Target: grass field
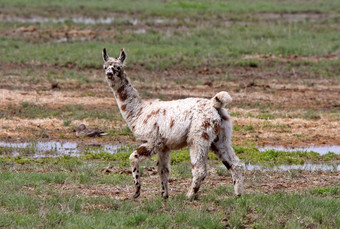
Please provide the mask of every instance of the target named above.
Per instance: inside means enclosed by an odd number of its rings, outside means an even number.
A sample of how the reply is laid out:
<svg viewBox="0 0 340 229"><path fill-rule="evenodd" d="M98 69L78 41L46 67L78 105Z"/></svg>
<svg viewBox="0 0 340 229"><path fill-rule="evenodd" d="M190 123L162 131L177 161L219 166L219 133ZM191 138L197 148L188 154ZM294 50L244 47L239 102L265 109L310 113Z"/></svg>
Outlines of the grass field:
<svg viewBox="0 0 340 229"><path fill-rule="evenodd" d="M50 1L1 0L0 9L0 142L32 142L30 146L20 149L17 156L10 156L19 149L0 146L0 227L11 228L180 228L340 228L340 201L339 152L331 152L323 156L312 152L272 150L261 152L258 147L271 146L301 147L306 146L340 145L340 2L336 0L295 1L259 0L218 1L210 0L186 1L157 1L151 0L131 1L74 0ZM123 46L128 55L126 69L133 84L143 98L167 100L195 97L210 98L220 91L227 90L233 98L233 102L228 108L234 122L233 147L243 163L250 163L262 166L299 165L306 163L326 164L335 168L329 171L306 171L302 170L274 171L254 170L246 172L244 197L234 197L231 177L214 155L209 153L209 175L202 187L198 200L188 201L184 197L191 178L188 149L173 152L171 163L170 199L163 201L160 197L154 158L142 166L143 184L140 200L132 200L133 184L127 157L138 144L120 114L112 94L104 79L101 52L104 47L115 57ZM127 149L115 155L106 152L96 153L90 150L80 157L59 156L54 158L32 158L36 153L35 143L40 141L67 141L88 144L101 144L128 145ZM73 129L81 123L102 129L109 134L101 138L76 138ZM102 173L109 166L109 172Z"/></svg>

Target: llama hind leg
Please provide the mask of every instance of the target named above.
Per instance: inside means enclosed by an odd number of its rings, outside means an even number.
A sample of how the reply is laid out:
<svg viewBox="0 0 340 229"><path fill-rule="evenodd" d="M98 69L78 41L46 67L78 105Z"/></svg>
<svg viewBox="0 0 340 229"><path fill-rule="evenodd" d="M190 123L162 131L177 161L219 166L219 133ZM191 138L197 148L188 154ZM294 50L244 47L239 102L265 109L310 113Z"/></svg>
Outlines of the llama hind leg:
<svg viewBox="0 0 340 229"><path fill-rule="evenodd" d="M141 162L147 158L149 158L154 154L152 148L149 146L144 144L142 145L130 155L129 160L130 158L130 164L134 181L135 187L135 193L133 196L133 198L138 198L140 195L141 186L140 177L140 173L139 166Z"/></svg>
<svg viewBox="0 0 340 229"><path fill-rule="evenodd" d="M237 156L236 156L234 151L230 143L230 145L226 144L217 144L215 143L217 142L213 143L211 149L212 147L213 152L217 155L222 162L231 173L233 181L234 187L234 191L236 195L241 196L243 192L243 171L244 169Z"/></svg>
<svg viewBox="0 0 340 229"><path fill-rule="evenodd" d="M212 144L211 147L212 151L216 154L229 171L231 172L234 185L234 190L236 195L240 196L243 192L243 171L244 169L239 159L236 155L232 147L231 137L232 135L232 123L230 117L227 113L222 110L222 114L223 120L221 124L221 130L218 136Z"/></svg>
<svg viewBox="0 0 340 229"><path fill-rule="evenodd" d="M168 183L170 170L170 152L161 152L159 153L158 154L158 159L157 163L158 171L160 177L161 187L161 195L164 199L168 198L169 194L169 187Z"/></svg>

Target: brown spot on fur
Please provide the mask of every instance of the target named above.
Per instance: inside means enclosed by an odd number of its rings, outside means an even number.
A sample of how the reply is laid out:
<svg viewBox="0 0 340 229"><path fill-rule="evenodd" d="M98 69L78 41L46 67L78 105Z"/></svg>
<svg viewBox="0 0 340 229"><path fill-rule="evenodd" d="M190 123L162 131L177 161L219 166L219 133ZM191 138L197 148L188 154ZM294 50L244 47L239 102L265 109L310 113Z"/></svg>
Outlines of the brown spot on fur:
<svg viewBox="0 0 340 229"><path fill-rule="evenodd" d="M202 137L207 140L209 140L209 135L205 132L203 132Z"/></svg>
<svg viewBox="0 0 340 229"><path fill-rule="evenodd" d="M151 116L159 114L160 110L161 109L157 109L159 110L153 111L146 117L148 118L152 117Z"/></svg>
<svg viewBox="0 0 340 229"><path fill-rule="evenodd" d="M124 85L120 87L117 91L119 98L121 101L125 101L127 98L127 94L125 90L125 85Z"/></svg>
<svg viewBox="0 0 340 229"><path fill-rule="evenodd" d="M196 187L193 189L195 194L196 193L197 193L199 189L199 187Z"/></svg>
<svg viewBox="0 0 340 229"><path fill-rule="evenodd" d="M145 124L147 124L148 120L149 119L146 119L142 122Z"/></svg>
<svg viewBox="0 0 340 229"><path fill-rule="evenodd" d="M222 119L226 121L229 121L229 118L226 116L222 116Z"/></svg>
<svg viewBox="0 0 340 229"><path fill-rule="evenodd" d="M141 108L140 108L137 114L136 115L136 116L140 116L140 114L141 114L143 109Z"/></svg>
<svg viewBox="0 0 340 229"><path fill-rule="evenodd" d="M214 142L218 142L219 140L219 136L217 136L214 140Z"/></svg>
<svg viewBox="0 0 340 229"><path fill-rule="evenodd" d="M195 166L192 162L191 164L192 170Z"/></svg>
<svg viewBox="0 0 340 229"><path fill-rule="evenodd" d="M171 119L170 123L170 127L171 129L174 125L174 121L175 120Z"/></svg>
<svg viewBox="0 0 340 229"><path fill-rule="evenodd" d="M215 135L218 135L220 131L221 126L220 123L219 123L216 121L213 122L214 127Z"/></svg>
<svg viewBox="0 0 340 229"><path fill-rule="evenodd" d="M142 146L137 149L137 153L142 156L150 156L151 154L151 152L147 150L148 149L144 146Z"/></svg>
<svg viewBox="0 0 340 229"><path fill-rule="evenodd" d="M205 119L204 124L203 122L202 127L206 129L210 126L210 121L209 123L208 119Z"/></svg>
<svg viewBox="0 0 340 229"><path fill-rule="evenodd" d="M132 126L132 131L136 130L135 129L135 126Z"/></svg>
<svg viewBox="0 0 340 229"><path fill-rule="evenodd" d="M155 122L153 126L154 126L155 129L157 126L157 122Z"/></svg>
<svg viewBox="0 0 340 229"><path fill-rule="evenodd" d="M167 110L163 109L163 115L166 115L166 111Z"/></svg>
<svg viewBox="0 0 340 229"><path fill-rule="evenodd" d="M121 106L121 110L124 111L126 111L126 105L125 104Z"/></svg>
<svg viewBox="0 0 340 229"><path fill-rule="evenodd" d="M130 111L127 116L126 118L129 119L133 116L133 113L134 112Z"/></svg>
<svg viewBox="0 0 340 229"><path fill-rule="evenodd" d="M198 103L202 100L197 100L196 103Z"/></svg>

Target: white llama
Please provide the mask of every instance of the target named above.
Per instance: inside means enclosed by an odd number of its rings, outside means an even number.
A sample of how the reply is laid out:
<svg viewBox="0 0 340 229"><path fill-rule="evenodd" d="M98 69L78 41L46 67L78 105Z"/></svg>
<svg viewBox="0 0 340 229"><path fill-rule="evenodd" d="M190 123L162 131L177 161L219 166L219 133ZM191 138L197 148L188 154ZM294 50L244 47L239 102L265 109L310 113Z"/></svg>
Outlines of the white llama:
<svg viewBox="0 0 340 229"><path fill-rule="evenodd" d="M139 95L137 91L131 84L124 70L124 63L126 59L126 52L122 49L120 55L117 59L108 56L105 47L103 53L104 66L107 81L113 92L122 115L137 140L143 142L130 156L130 162L136 190L133 197L136 198L140 196L141 185L139 167L140 163L145 159L157 154L157 162L158 172L160 176L161 190L161 194L163 198L168 198L169 192L169 187L168 183L170 168L170 151L188 146L190 150L193 180L187 194L187 198L193 198L198 191L202 182L207 174L207 167L206 163L209 147L214 152L227 168L231 172L234 185L234 190L236 195L241 195L243 191L243 168L234 152L231 142L232 130L232 122L227 110L222 108L232 100L227 92L220 92L214 96L211 100L200 98L189 98L180 100L168 101L161 101L157 100L149 101L144 101Z"/></svg>

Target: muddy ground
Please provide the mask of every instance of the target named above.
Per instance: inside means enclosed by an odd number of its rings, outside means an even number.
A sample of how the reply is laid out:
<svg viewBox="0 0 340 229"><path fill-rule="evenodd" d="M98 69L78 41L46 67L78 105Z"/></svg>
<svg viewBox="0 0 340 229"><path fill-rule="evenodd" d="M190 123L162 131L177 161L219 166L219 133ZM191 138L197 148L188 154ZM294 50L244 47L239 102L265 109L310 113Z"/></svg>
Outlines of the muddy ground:
<svg viewBox="0 0 340 229"><path fill-rule="evenodd" d="M295 76L300 73L288 72L270 72L257 68L213 69L206 68L187 71L162 71L156 72L131 70L127 70L133 84L145 99L157 99L168 100L192 97L201 97L210 98L220 91L225 90L231 94L234 102L227 107L233 118L234 125L240 126L241 130L234 131L234 144L245 144L250 141L260 145L279 145L293 147L313 145L340 144L339 100L340 96L340 84L335 80L319 79ZM0 120L2 128L0 139L21 141L29 139L38 138L42 130L49 136L42 140L60 140L61 133L64 140L77 141L72 128L82 123L89 126L102 128L106 131L114 131L125 126L117 108L113 95L105 81L102 70L95 69L75 70L94 81L86 84L75 83L71 81L61 80L55 84L41 77L39 84L26 80L16 72L11 64L1 64L0 74L4 76L0 83L0 108L7 113ZM64 106L74 106L81 105L83 110L97 110L116 113L117 119L113 120L90 118L72 121L71 126L65 126L61 117L33 118L18 117L17 113L12 115L9 107L22 104L28 102L38 106L59 109ZM124 136L115 136L95 139L87 138L80 140L87 142L98 142L114 144L139 144L131 138ZM29 68L40 69L42 76L48 67L35 65ZM233 78L226 78L226 70L233 73ZM253 126L248 130L242 130L243 126ZM199 82L192 83L198 78Z"/></svg>
<svg viewBox="0 0 340 229"><path fill-rule="evenodd" d="M254 192L260 192L270 194L279 191L289 192L296 191L301 191L318 187L335 186L339 184L340 180L340 172L328 172L318 171L314 172L304 171L283 171L281 172L245 171L245 193L250 194ZM55 190L59 190L60 194L64 194L76 193L80 196L91 197L101 197L108 196L117 199L132 199L135 189L133 185L113 185L108 184L92 185L85 185L66 182L62 184L50 184L48 188ZM138 200L146 198L152 198L160 195L159 178L156 168L152 166L145 169L143 173L143 182L141 196ZM232 179L227 173L219 174L216 169L216 167L209 168L209 174L205 180L200 193L200 199L213 189L223 186L232 184ZM186 192L191 183L191 178L170 178L169 183L170 195L174 196L187 193ZM115 173L124 174L132 174L129 169L114 168L110 170L106 170L105 174ZM22 190L36 196L34 187L24 186ZM227 198L233 196L233 191L225 194ZM47 196L38 196L44 198Z"/></svg>

